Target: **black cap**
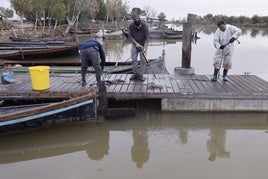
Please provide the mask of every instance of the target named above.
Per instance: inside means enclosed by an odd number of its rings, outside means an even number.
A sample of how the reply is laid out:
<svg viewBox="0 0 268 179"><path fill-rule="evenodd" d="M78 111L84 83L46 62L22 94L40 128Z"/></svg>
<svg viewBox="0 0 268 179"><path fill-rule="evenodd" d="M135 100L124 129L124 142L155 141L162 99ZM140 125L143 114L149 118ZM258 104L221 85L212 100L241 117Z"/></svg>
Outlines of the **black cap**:
<svg viewBox="0 0 268 179"><path fill-rule="evenodd" d="M217 22L217 26L219 26L223 24L225 24L224 20L220 20Z"/></svg>

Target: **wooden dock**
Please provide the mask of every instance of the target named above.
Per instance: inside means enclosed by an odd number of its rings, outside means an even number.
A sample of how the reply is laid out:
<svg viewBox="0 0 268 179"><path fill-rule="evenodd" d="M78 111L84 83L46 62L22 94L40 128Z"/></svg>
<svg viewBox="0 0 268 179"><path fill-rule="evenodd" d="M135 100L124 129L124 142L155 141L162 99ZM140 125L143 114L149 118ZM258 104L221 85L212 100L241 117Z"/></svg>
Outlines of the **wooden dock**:
<svg viewBox="0 0 268 179"><path fill-rule="evenodd" d="M146 79L144 82L138 81L129 81L131 74L104 74L102 77L106 84L108 98L123 100L159 99L161 102L162 111L250 111L255 111L268 112L268 82L254 75L232 75L228 76L228 82L223 82L221 78L216 82L210 82L211 75L188 75L166 74L145 74ZM38 91L32 90L31 80L29 74L14 74L15 78L15 83L11 84L0 84L0 100L11 99L25 99L32 98L36 99L43 98L62 98L70 96L74 96L94 90L96 86L95 74L87 74L87 86L82 87L80 82L81 78L80 74L50 74L50 89L43 91Z"/></svg>

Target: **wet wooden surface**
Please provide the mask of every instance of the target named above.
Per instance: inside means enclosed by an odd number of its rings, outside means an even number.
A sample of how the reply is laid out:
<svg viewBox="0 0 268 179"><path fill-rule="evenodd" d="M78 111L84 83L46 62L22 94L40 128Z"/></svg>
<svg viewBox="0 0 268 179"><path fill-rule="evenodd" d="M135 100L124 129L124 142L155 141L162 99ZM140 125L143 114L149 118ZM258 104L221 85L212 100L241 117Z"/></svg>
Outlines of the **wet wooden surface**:
<svg viewBox="0 0 268 179"><path fill-rule="evenodd" d="M124 74L119 74L115 75L106 76L105 79L110 84L107 88L109 97L120 98L179 98L232 98L237 99L241 98L252 99L268 99L268 82L256 76L252 76L230 75L227 82L223 82L221 78L216 82L213 82L210 80L212 76L208 75L178 75L160 74L156 74L156 78L152 75L145 75L147 79L143 82L137 81L130 81L129 79L130 75Z"/></svg>
<svg viewBox="0 0 268 179"><path fill-rule="evenodd" d="M268 82L254 75L232 75L228 76L228 82L224 82L221 78L216 82L210 82L211 75L185 75L163 74L145 74L146 80L144 81L129 81L131 74L105 74L101 77L105 82L107 90L107 95L109 98L124 99L143 99L156 98L160 99L165 98L194 98L199 99L204 98L247 99L268 99ZM83 87L81 85L81 78L80 74L50 74L50 87L48 90L40 91L36 91L32 89L31 79L29 74L14 74L15 80L14 84L0 84L0 97L3 99L7 98L34 97L46 97L53 98L69 96L76 96L82 93L87 93L96 87L95 74L87 74L87 86Z"/></svg>
<svg viewBox="0 0 268 179"><path fill-rule="evenodd" d="M82 95L90 92L95 89L94 88L90 88L82 87L80 81L80 75L68 74L60 75L54 74L50 74L50 78L49 80L50 82L49 89L45 90L33 90L32 87L31 79L29 74L14 74L15 82L11 84L0 84L0 96L2 99L9 98L19 99L24 98L57 98L74 97Z"/></svg>

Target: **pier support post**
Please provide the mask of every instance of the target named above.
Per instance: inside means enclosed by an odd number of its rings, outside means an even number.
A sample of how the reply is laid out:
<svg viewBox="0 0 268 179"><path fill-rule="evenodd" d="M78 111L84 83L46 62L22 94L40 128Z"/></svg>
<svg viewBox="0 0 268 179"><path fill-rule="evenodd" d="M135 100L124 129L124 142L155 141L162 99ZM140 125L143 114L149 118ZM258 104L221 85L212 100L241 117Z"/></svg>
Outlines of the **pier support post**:
<svg viewBox="0 0 268 179"><path fill-rule="evenodd" d="M194 70L195 69L191 68L191 51L192 33L192 24L190 20L187 21L187 22L183 24L183 31L182 48L182 66L180 67L176 67L174 70L175 74L194 74Z"/></svg>

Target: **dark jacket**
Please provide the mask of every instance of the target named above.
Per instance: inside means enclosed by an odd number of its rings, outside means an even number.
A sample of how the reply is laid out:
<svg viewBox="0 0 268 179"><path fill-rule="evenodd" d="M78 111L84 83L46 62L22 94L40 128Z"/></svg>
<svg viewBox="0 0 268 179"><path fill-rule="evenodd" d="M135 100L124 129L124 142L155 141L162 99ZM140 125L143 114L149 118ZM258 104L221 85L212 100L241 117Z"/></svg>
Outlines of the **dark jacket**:
<svg viewBox="0 0 268 179"><path fill-rule="evenodd" d="M99 51L100 56L102 64L105 64L105 53L100 43L96 40L92 39L89 39L85 41L79 45L79 50L86 49L90 47L94 47L95 49Z"/></svg>
<svg viewBox="0 0 268 179"><path fill-rule="evenodd" d="M145 45L143 44L148 43L149 39L149 30L147 24L145 22L141 21L141 28L138 30L135 26L134 22L130 24L128 30L129 34L129 38L133 43L133 39L141 45Z"/></svg>

